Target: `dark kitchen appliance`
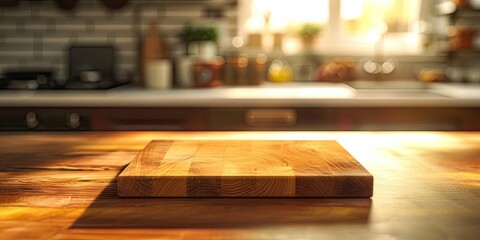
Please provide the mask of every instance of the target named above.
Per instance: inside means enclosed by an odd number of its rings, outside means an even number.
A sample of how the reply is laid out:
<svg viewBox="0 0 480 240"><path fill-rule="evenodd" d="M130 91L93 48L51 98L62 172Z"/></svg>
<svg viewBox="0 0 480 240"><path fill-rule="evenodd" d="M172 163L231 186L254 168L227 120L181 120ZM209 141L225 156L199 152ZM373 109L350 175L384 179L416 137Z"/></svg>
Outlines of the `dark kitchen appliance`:
<svg viewBox="0 0 480 240"><path fill-rule="evenodd" d="M17 90L30 90L53 89L58 86L54 78L54 72L50 69L42 69L20 68L10 69L5 70L2 74L3 76L0 80L0 89Z"/></svg>
<svg viewBox="0 0 480 240"><path fill-rule="evenodd" d="M67 89L108 89L120 85L116 78L115 71L115 49L111 46L72 46L69 50L69 70L67 83L65 87Z"/></svg>

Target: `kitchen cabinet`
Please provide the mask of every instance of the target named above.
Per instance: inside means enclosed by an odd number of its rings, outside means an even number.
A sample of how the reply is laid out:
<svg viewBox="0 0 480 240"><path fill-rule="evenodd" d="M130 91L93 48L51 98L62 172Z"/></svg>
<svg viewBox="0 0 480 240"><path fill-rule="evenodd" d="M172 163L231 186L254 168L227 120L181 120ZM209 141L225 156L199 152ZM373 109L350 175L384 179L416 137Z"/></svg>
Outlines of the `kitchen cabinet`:
<svg viewBox="0 0 480 240"><path fill-rule="evenodd" d="M478 239L480 216L480 194L478 180L480 173L480 133L402 132L180 132L116 132L48 133L0 133L0 236L1 240L18 239L151 239L321 239L325 237L335 239L379 239L387 237L393 239ZM254 139L259 140L336 140L375 177L373 198L226 198L119 198L116 194L116 179L121 170L153 139L173 140L177 139L244 140Z"/></svg>
<svg viewBox="0 0 480 240"><path fill-rule="evenodd" d="M475 107L228 107L96 107L51 108L35 107L0 108L0 131L108 131L112 130L155 131L190 131L211 130L216 131L245 130L280 130L284 131L299 130L429 130L476 131L480 130L478 119L480 115L479 109Z"/></svg>
<svg viewBox="0 0 480 240"><path fill-rule="evenodd" d="M225 131L230 130L480 130L477 121L479 114L478 108L415 108L397 107L375 108L364 107L354 108L350 107L336 108L332 107L318 108L304 108L214 108L210 110L209 130L221 130ZM288 111L288 114L267 116L265 122L249 123L249 115L253 111Z"/></svg>
<svg viewBox="0 0 480 240"><path fill-rule="evenodd" d="M92 115L90 128L93 130L148 130L165 131L194 130L208 130L207 123L207 110L200 108L94 108L89 111Z"/></svg>

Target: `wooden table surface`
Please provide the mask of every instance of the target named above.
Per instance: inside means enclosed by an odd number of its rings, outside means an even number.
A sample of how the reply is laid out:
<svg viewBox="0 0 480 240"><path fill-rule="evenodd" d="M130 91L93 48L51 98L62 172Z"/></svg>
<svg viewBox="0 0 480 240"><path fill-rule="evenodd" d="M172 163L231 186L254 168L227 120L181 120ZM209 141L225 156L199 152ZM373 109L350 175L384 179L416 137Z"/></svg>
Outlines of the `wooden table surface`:
<svg viewBox="0 0 480 240"><path fill-rule="evenodd" d="M480 133L400 132L166 132L96 132L74 133L12 133L2 132L0 136L0 239L241 239L463 239L477 239L480 235ZM230 139L242 140L253 139L323 140L328 139L338 140L375 178L374 193L372 199L306 198L216 198L117 198L116 193L116 176L151 139L186 139L190 140L209 139L215 140Z"/></svg>

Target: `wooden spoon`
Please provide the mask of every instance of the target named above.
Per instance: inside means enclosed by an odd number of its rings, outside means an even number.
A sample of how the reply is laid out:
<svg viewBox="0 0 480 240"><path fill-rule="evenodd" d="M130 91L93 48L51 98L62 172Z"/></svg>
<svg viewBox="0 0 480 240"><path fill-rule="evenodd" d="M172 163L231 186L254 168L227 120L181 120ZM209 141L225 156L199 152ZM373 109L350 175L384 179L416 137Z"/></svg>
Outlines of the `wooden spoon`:
<svg viewBox="0 0 480 240"><path fill-rule="evenodd" d="M72 10L76 5L78 1L79 0L55 0L56 5L62 9L67 10Z"/></svg>
<svg viewBox="0 0 480 240"><path fill-rule="evenodd" d="M107 6L108 8L113 9L119 9L123 7L127 4L129 0L102 0L103 4Z"/></svg>

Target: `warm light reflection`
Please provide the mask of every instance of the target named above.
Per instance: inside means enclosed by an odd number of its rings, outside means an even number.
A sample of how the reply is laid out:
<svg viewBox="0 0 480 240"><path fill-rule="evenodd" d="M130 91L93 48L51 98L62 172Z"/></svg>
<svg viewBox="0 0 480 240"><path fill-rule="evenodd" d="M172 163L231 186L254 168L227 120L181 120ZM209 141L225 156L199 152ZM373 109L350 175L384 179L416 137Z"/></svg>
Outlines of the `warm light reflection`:
<svg viewBox="0 0 480 240"><path fill-rule="evenodd" d="M51 236L60 230L59 239L84 239L117 234L131 239L147 233L156 236L170 232L185 236L185 232L190 232L190 239L197 239L204 229L223 234L231 234L230 229L250 230L245 232L252 239L275 235L321 239L322 234L351 234L351 229L372 228L383 230L397 227L399 221L418 223L421 228L438 218L441 225L453 218L452 224L467 222L476 211L467 211L478 203L475 194L480 186L478 180L480 176L479 153L480 134L473 132L278 132L103 132L4 134L5 141L0 147L4 167L2 185L4 205L0 212L0 221L8 224L6 230L11 233L11 239L26 239L18 236L46 235ZM317 199L313 198L281 199L248 198L238 199L172 198L168 199L122 198L115 197L115 179L119 173L147 143L154 139L173 140L336 140L362 164L375 178L375 191L372 199L334 198ZM235 216L228 221L224 220L226 216Z"/></svg>
<svg viewBox="0 0 480 240"><path fill-rule="evenodd" d="M348 20L357 19L361 17L363 12L363 5L362 1L356 0L342 0L341 3L341 15L342 19Z"/></svg>
<svg viewBox="0 0 480 240"><path fill-rule="evenodd" d="M390 32L406 32L410 31L413 23L418 19L420 4L421 1L393 0L342 0L340 3L340 17L344 22L346 29L352 32L361 33L367 33L373 29L376 29L378 24L386 23ZM247 31L256 32L264 30L283 31L289 26L307 22L326 23L329 19L329 0L297 0L293 3L287 0L252 0L251 9L251 14L246 27ZM295 10L291 10L293 6Z"/></svg>
<svg viewBox="0 0 480 240"><path fill-rule="evenodd" d="M358 146L358 149L363 149L366 145L378 147L398 147L401 145L415 146L419 144L435 147L441 145L459 147L463 146L463 140L440 132L409 132L405 133L397 132L298 132L278 132L251 131L247 132L117 132L109 134L116 136L111 138L107 141L103 138L93 141L88 144L78 146L75 150L86 150L91 148L106 150L114 146L118 148L120 143L123 150L131 150L142 149L152 139L175 140L248 140L254 139L259 140L335 140L352 146ZM369 144L360 144L363 142Z"/></svg>
<svg viewBox="0 0 480 240"><path fill-rule="evenodd" d="M410 32L413 24L418 18L419 8L420 1L392 0L341 0L341 17L348 31L358 33L368 33L379 28L379 25L385 24L389 32Z"/></svg>
<svg viewBox="0 0 480 240"><path fill-rule="evenodd" d="M313 49L326 53L359 54L369 53L379 41L383 41L384 52L390 54L417 54L422 51L419 36L419 28L420 16L424 10L420 0L325 0L317 1L301 0L296 1L276 0L245 0L248 4L240 26L241 34L265 33L262 47L267 50L271 50L271 44L267 33L278 32L287 33L284 38L282 49L288 56L301 52L302 44L297 38L296 31L302 23L311 22L322 25L322 32L313 44Z"/></svg>
<svg viewBox="0 0 480 240"><path fill-rule="evenodd" d="M263 132L254 131L252 132L121 132L109 133L108 138L100 137L87 143L76 146L72 151L90 151L94 150L111 151L130 151L135 152L141 150L152 140L253 140L336 140L360 162L369 168L385 167L389 169L407 171L409 165L414 161L420 162L428 160L434 163L440 168L457 168L452 174L465 180L465 184L472 185L471 177L480 176L479 172L467 172L462 166L470 162L472 157L464 156L466 163L448 164L451 157L440 153L439 149L475 154L472 150L473 145L465 143L472 142L478 142L476 135L467 133L454 135L440 132ZM388 177L389 171L379 171L375 174ZM427 159L425 153L430 152Z"/></svg>
<svg viewBox="0 0 480 240"><path fill-rule="evenodd" d="M300 95L304 98L316 98L314 99L323 98L348 98L353 97L354 93L355 92L348 89L338 88L308 88L296 89L294 92L290 89L272 88L274 89L264 89L256 88L249 91L253 91L257 94L251 94L260 98L266 98L270 99L281 98L298 98ZM244 92L246 92L239 88L237 89L228 89L228 98L235 99L241 98L245 98Z"/></svg>
<svg viewBox="0 0 480 240"><path fill-rule="evenodd" d="M323 23L327 21L329 13L328 14L329 7L328 0L296 0L294 2L287 0L253 0L251 7L251 16L247 24L247 30L254 32L261 30L265 27L265 15L271 13L268 27L274 31L283 30L290 24L298 24L308 22Z"/></svg>

